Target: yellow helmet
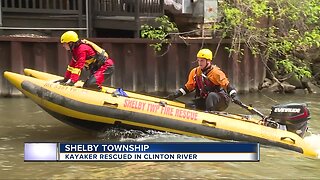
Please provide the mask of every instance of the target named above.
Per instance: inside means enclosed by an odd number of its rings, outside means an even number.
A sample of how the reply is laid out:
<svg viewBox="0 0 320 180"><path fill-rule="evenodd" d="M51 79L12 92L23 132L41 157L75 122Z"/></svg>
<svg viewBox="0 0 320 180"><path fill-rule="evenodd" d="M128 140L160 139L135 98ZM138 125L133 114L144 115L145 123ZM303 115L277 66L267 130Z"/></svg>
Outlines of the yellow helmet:
<svg viewBox="0 0 320 180"><path fill-rule="evenodd" d="M204 58L208 60L212 61L212 55L213 57L212 52L212 51L208 49L201 49L197 54L197 58Z"/></svg>
<svg viewBox="0 0 320 180"><path fill-rule="evenodd" d="M78 35L76 32L72 31L68 31L64 33L63 33L60 40L61 40L61 44L62 43L77 42L79 40Z"/></svg>

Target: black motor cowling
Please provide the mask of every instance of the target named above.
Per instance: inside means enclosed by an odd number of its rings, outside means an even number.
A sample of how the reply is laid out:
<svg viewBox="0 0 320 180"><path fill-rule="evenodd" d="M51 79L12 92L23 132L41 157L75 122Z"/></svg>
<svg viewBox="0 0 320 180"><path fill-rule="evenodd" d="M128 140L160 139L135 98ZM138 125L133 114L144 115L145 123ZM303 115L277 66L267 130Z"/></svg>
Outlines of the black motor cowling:
<svg viewBox="0 0 320 180"><path fill-rule="evenodd" d="M291 104L276 105L272 107L270 116L268 117L271 119L282 126L285 125L287 130L291 132L295 133L302 137L303 137L308 128L307 123L308 125L308 121L310 118L310 113L308 109L306 104L294 103L289 103Z"/></svg>

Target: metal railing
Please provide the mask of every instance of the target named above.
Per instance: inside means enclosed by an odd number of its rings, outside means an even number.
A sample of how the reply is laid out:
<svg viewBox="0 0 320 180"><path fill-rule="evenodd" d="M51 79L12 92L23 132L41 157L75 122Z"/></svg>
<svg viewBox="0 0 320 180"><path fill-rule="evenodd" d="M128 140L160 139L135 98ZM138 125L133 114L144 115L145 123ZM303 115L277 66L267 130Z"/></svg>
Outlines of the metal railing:
<svg viewBox="0 0 320 180"><path fill-rule="evenodd" d="M16 15L22 14L24 16L28 16L32 15L37 16L42 16L50 14L51 17L55 15L56 16L64 16L62 15L78 17L79 25L82 20L82 15L85 14L87 18L87 9L83 14L83 7L87 7L88 0L0 0L1 7L0 10L0 29L3 30L86 30L88 38L88 27L58 27L60 28L54 27L3 27L2 18L3 18L2 13L10 13Z"/></svg>
<svg viewBox="0 0 320 180"><path fill-rule="evenodd" d="M86 30L88 38L90 29L94 28L91 22L96 18L92 18L92 14L96 16L105 17L113 16L118 17L125 16L136 23L135 27L141 27L139 25L141 17L156 17L164 14L164 0L96 0L92 1L86 0L0 0L0 30ZM29 26L28 24L22 23L18 25L6 25L2 18L10 16L15 17L16 21L26 22L21 19L38 19L37 17L45 18L50 20L60 18L61 21L65 17L77 21L77 27L65 25L54 27L53 23L51 28L49 24L42 28L40 23L35 26ZM86 22L84 25L84 17Z"/></svg>
<svg viewBox="0 0 320 180"><path fill-rule="evenodd" d="M164 4L164 0L112 0L99 0L95 1L95 10L98 15L111 16L134 16L138 14L140 15L138 16L151 16L153 17L158 16L163 14Z"/></svg>
<svg viewBox="0 0 320 180"><path fill-rule="evenodd" d="M3 13L4 12L8 12L33 13L40 13L65 14L78 14L78 12L83 10L79 8L82 6L82 0L1 0L1 5Z"/></svg>

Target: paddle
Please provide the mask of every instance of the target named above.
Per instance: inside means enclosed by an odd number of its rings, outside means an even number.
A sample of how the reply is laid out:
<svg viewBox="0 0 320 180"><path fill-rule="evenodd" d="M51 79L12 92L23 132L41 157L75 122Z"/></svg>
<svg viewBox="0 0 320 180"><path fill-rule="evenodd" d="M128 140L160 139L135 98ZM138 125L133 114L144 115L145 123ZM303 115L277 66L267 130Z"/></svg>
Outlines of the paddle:
<svg viewBox="0 0 320 180"><path fill-rule="evenodd" d="M249 106L241 102L240 100L236 99L237 100L232 100L232 102L238 105L247 110L251 113L253 114L257 114L259 116L264 119L267 117L256 109L251 106Z"/></svg>
<svg viewBox="0 0 320 180"><path fill-rule="evenodd" d="M260 112L256 109L251 106L249 106L243 103L239 100L233 100L234 103L239 105L240 106L244 108L253 114L256 114L262 118L263 119L259 121L261 121L263 125L274 128L278 128L283 130L285 129L286 131L286 125L282 125L272 119L271 119Z"/></svg>

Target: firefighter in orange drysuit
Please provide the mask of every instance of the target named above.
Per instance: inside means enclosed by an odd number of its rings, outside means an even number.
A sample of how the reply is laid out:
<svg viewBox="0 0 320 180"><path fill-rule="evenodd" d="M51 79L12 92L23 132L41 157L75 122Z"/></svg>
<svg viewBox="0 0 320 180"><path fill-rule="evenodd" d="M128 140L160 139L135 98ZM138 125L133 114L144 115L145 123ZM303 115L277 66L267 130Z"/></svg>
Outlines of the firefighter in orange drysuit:
<svg viewBox="0 0 320 180"><path fill-rule="evenodd" d="M61 43L65 49L71 52L72 58L65 73L64 79L58 81L60 84L72 86L79 80L80 74L84 66L87 70L90 70L90 74L83 86L83 88L95 90L101 90L101 85L106 79L110 78L113 73L114 69L114 64L113 60L109 58L107 53L97 45L87 40L79 40L77 32L72 31L66 31L61 37Z"/></svg>
<svg viewBox="0 0 320 180"><path fill-rule="evenodd" d="M189 75L188 80L184 87L179 89L175 93L170 94L165 98L172 100L195 90L196 90L196 97L191 104L188 105L196 108L197 109L208 111L221 111L225 110L228 106L230 101L230 98L236 103L240 102L238 98L236 90L230 84L228 79L222 70L218 67L212 64L212 51L208 49L201 49L197 54L198 67L192 69Z"/></svg>

